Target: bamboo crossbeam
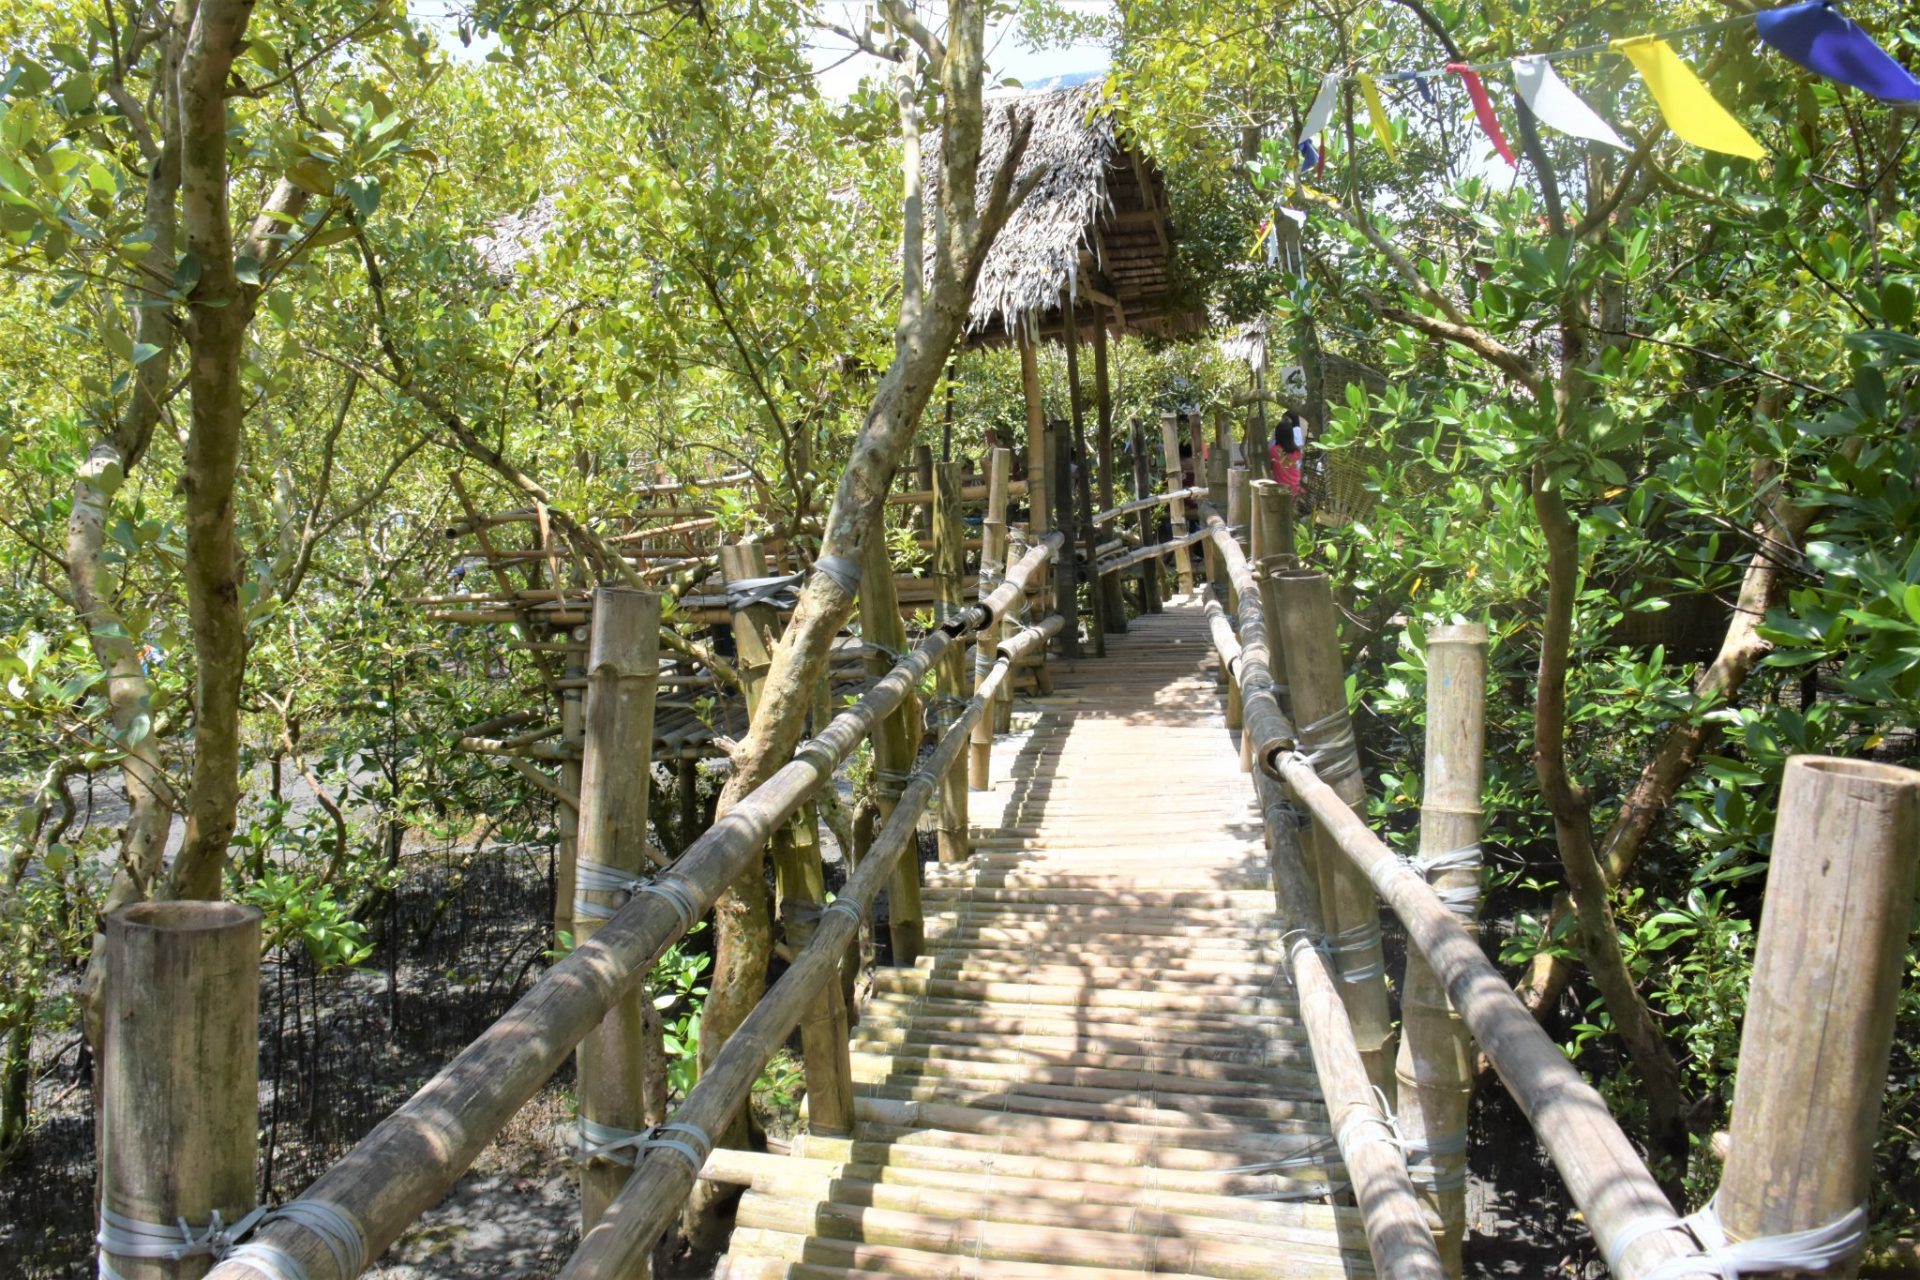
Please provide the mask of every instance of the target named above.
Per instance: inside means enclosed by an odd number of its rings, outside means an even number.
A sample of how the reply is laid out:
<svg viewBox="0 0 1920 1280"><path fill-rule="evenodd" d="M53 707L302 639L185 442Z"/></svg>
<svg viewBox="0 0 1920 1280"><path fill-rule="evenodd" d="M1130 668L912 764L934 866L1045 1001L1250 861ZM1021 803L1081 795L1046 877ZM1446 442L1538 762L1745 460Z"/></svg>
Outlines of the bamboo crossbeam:
<svg viewBox="0 0 1920 1280"><path fill-rule="evenodd" d="M931 506L934 500L934 490L930 487L890 494L887 499L888 505L908 505ZM988 483L984 482L962 485L959 496L962 502L972 502L984 500L990 496ZM1023 497L1028 491L1028 481L1024 479L1009 480L1008 493Z"/></svg>
<svg viewBox="0 0 1920 1280"><path fill-rule="evenodd" d="M1270 646L1260 588L1249 563L1220 512L1210 504L1203 504L1201 511L1208 536L1236 590L1237 636L1241 649L1227 669L1243 699L1244 727L1256 765L1272 774L1273 760L1295 743L1294 727L1280 709L1270 666Z"/></svg>
<svg viewBox="0 0 1920 1280"><path fill-rule="evenodd" d="M613 1005L693 923L665 895L635 893L592 939L552 966L514 1006L300 1195L300 1202L320 1202L353 1225L363 1257L376 1258L424 1211L440 1201L510 1119L544 1084ZM672 868L654 880L692 901L696 920L749 865L773 832L823 785L879 718L901 705L939 657L974 630L995 623L1063 542L1056 533L1028 551L988 600L964 608L919 643L879 682L682 853ZM261 1225L253 1240L283 1252L311 1280L346 1280L329 1240L291 1218L277 1217ZM208 1280L281 1280L276 1275L237 1257L223 1260L208 1273Z"/></svg>
<svg viewBox="0 0 1920 1280"><path fill-rule="evenodd" d="M1528 1011L1470 935L1418 874L1408 869L1297 752L1286 751L1277 759L1279 774L1294 796L1329 833L1336 849L1366 873L1405 926L1409 943L1425 957L1550 1156L1603 1253L1617 1261L1613 1272L1624 1280L1639 1280L1661 1264L1689 1254L1681 1231L1657 1228L1627 1239L1649 1223L1678 1228L1679 1218L1601 1098Z"/></svg>
<svg viewBox="0 0 1920 1280"><path fill-rule="evenodd" d="M1206 488L1197 486L1164 493L1153 494L1121 504L1095 514L1091 521L1096 525L1105 524L1130 514L1148 510L1157 506L1188 499L1205 499L1209 492Z"/></svg>
<svg viewBox="0 0 1920 1280"><path fill-rule="evenodd" d="M1093 573L1101 575L1123 571L1137 564L1157 559L1171 551L1184 550L1207 539L1209 535L1205 529L1198 529L1166 542L1137 549L1099 561L1092 568Z"/></svg>
<svg viewBox="0 0 1920 1280"><path fill-rule="evenodd" d="M994 670L941 738L930 759L914 773L898 805L838 897L855 909L824 912L813 936L727 1042L669 1122L710 1134L721 1132L744 1103L762 1071L820 991L838 981L837 968L916 830L919 815L967 746L973 722L990 703L995 689L1021 654L1059 629L1057 616L1001 645ZM560 1273L560 1280L589 1280L635 1273L688 1195L700 1170L678 1152L662 1148L642 1149L631 1177Z"/></svg>

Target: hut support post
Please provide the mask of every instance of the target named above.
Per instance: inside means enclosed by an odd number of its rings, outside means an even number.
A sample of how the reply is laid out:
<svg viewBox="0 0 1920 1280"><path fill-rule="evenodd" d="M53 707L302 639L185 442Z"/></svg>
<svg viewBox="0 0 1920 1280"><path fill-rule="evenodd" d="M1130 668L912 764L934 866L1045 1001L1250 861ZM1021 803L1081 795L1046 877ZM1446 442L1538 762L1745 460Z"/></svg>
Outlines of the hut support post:
<svg viewBox="0 0 1920 1280"><path fill-rule="evenodd" d="M963 607L964 529L961 508L961 467L957 462L942 462L935 467L933 507L934 531L933 569L939 620L945 622ZM964 861L969 854L967 766L962 758L939 781L938 858L943 864ZM967 702L964 647L953 645L936 667L936 736L942 736L959 708ZM984 630L982 643L990 636Z"/></svg>
<svg viewBox="0 0 1920 1280"><path fill-rule="evenodd" d="M106 920L107 983L99 1098L100 1182L103 1235L101 1260L125 1280L172 1280L205 1274L207 1258L199 1254L176 1261L121 1252L113 1246L130 1242L128 1221L171 1233L182 1219L198 1233L217 1220L231 1228L256 1206L258 1012L260 911L235 904L200 901L140 903L116 912Z"/></svg>
<svg viewBox="0 0 1920 1280"><path fill-rule="evenodd" d="M1071 513L1074 509L1069 446L1070 438L1066 424L1056 421L1049 424L1050 462L1054 479L1055 511L1066 514L1063 531L1068 535L1055 565L1056 611L1064 619L1060 635L1063 656L1075 661L1082 655L1079 634L1078 569Z"/></svg>
<svg viewBox="0 0 1920 1280"><path fill-rule="evenodd" d="M869 672L876 680L893 667L893 655L907 650L907 640L896 597L891 561L883 531L878 527L866 541L858 605L864 641L879 648L868 656ZM872 732L874 781L878 820L883 826L893 812L905 787L918 749L913 698L909 698L881 720ZM922 950L924 930L918 857L904 855L897 863L888 884L889 930L893 964L912 965Z"/></svg>
<svg viewBox="0 0 1920 1280"><path fill-rule="evenodd" d="M1005 570L1007 554L1007 511L1011 456L1009 449L994 447L987 454L988 490L987 508L982 523L982 551L978 590L983 601L998 587ZM1010 708L1011 680L1003 680L996 695L992 704L975 722L970 743L968 784L972 790L989 790L991 750L999 710L1004 704ZM974 686L976 693L991 670L995 660L995 637L990 630L983 631L975 647Z"/></svg>
<svg viewBox="0 0 1920 1280"><path fill-rule="evenodd" d="M1324 573L1296 571L1282 575L1276 582L1290 690L1302 750L1313 756L1318 774L1355 813L1364 813L1365 791L1346 694L1335 607L1329 580ZM1378 904L1369 878L1341 853L1323 824L1315 822L1312 838L1326 925L1356 1041L1373 1082L1385 1092L1393 1088L1392 1028L1386 990Z"/></svg>
<svg viewBox="0 0 1920 1280"><path fill-rule="evenodd" d="M1729 1151L1717 1200L1722 1225L1732 1242L1824 1227L1865 1206L1913 907L1920 852L1920 772L1885 764L1803 755L1788 761L1783 783L1735 1089Z"/></svg>
<svg viewBox="0 0 1920 1280"><path fill-rule="evenodd" d="M1085 398L1079 371L1079 333L1072 294L1062 293L1063 343L1065 348L1070 412L1071 443L1063 473L1071 482L1061 509L1069 514L1065 527L1072 531L1067 545L1078 550L1064 559L1075 559L1090 575L1096 558L1097 532L1092 524L1090 469L1085 426ZM1106 656L1104 602L1098 574L1091 579L1088 593L1091 615L1089 631L1094 657Z"/></svg>
<svg viewBox="0 0 1920 1280"><path fill-rule="evenodd" d="M1133 498L1144 501L1150 494L1145 432L1136 419L1130 431L1133 477ZM1161 612L1160 557L1154 557L1143 563L1140 572L1140 609L1143 614L1157 614ZM1138 512L1137 524L1141 547L1154 546L1158 541L1156 532L1158 523L1157 509L1149 507Z"/></svg>
<svg viewBox="0 0 1920 1280"><path fill-rule="evenodd" d="M587 663L586 725L579 827L579 867L574 913L579 941L587 941L624 901L628 891L616 886L622 878L636 879L652 868L648 855L649 781L658 675L660 597L655 593L605 587L596 589ZM646 983L638 981L623 994L576 1050L583 1153L663 1121L667 1101L661 1024ZM598 1155L583 1160L581 1183L582 1230L591 1229L628 1177L631 1169L611 1157Z"/></svg>
<svg viewBox="0 0 1920 1280"><path fill-rule="evenodd" d="M1484 712L1488 634L1483 624L1434 627L1428 632L1426 766L1422 797L1418 868L1466 930L1475 931L1480 892L1481 797L1484 783ZM1416 946L1407 950L1402 1002L1403 1033L1396 1064L1400 1126L1410 1149L1409 1167L1421 1200L1442 1225L1437 1240L1449 1275L1460 1277L1467 1224L1465 1190L1467 1124L1474 1068L1469 1032L1428 961Z"/></svg>
<svg viewBox="0 0 1920 1280"><path fill-rule="evenodd" d="M1099 500L1099 510L1108 510L1116 505L1114 430L1109 373L1108 339L1105 308L1096 309L1096 322L1093 334L1095 405L1096 412ZM1097 588L1101 595L1102 628L1110 633L1124 633L1128 628L1120 573L1112 573L1099 577ZM1090 544L1089 556L1094 552ZM1098 530L1093 535L1097 541Z"/></svg>
<svg viewBox="0 0 1920 1280"><path fill-rule="evenodd" d="M1179 457L1180 436L1177 415L1168 411L1161 417L1161 433L1167 490L1170 494L1182 491L1186 487ZM1174 561L1179 591L1182 595L1192 597L1194 590L1194 577L1190 547L1183 542L1174 550ZM1185 499L1173 497L1169 504L1171 535L1177 542L1188 534Z"/></svg>

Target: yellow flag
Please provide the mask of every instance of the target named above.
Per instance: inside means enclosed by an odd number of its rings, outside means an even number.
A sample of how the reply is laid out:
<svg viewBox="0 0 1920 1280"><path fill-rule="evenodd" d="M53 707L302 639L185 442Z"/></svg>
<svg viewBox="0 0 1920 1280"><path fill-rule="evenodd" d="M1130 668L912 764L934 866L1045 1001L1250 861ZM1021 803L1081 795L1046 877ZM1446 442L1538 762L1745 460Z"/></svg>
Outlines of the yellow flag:
<svg viewBox="0 0 1920 1280"><path fill-rule="evenodd" d="M1383 104L1375 81L1369 74L1359 74L1357 79L1369 111L1372 128L1391 161L1397 159L1391 124Z"/></svg>
<svg viewBox="0 0 1920 1280"><path fill-rule="evenodd" d="M1652 35L1613 41L1613 48L1631 60L1647 85L1670 129L1685 141L1705 149L1757 160L1767 154L1758 142L1712 96L1707 87L1690 71L1667 42Z"/></svg>

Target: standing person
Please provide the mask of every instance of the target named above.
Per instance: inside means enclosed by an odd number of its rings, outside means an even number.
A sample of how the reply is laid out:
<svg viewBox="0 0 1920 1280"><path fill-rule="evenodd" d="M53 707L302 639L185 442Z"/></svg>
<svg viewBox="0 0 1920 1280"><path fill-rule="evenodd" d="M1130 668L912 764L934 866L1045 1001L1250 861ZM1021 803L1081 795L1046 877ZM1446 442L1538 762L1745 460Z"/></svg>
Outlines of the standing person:
<svg viewBox="0 0 1920 1280"><path fill-rule="evenodd" d="M1297 414L1287 409L1276 428L1269 449L1269 458L1273 479L1296 497L1301 494L1301 462L1304 446L1304 429Z"/></svg>

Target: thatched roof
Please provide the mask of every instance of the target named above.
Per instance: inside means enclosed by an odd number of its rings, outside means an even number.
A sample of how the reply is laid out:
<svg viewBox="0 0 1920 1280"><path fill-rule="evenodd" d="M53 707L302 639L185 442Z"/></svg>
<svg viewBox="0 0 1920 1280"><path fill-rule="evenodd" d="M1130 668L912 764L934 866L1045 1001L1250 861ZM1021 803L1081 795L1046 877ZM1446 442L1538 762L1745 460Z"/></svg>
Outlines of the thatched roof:
<svg viewBox="0 0 1920 1280"><path fill-rule="evenodd" d="M1001 231L983 267L967 328L974 344L1005 342L1023 324L1036 331L1060 325L1063 292L1075 298L1076 318L1086 326L1110 308L1113 331L1169 337L1205 328L1205 311L1181 305L1172 295L1170 269L1174 238L1163 181L1157 169L1121 139L1095 85L1041 93L995 96L989 100L980 172L983 185L1005 155L1012 128L1007 108L1033 115L1033 125L1020 176L1041 172L1039 183Z"/></svg>

